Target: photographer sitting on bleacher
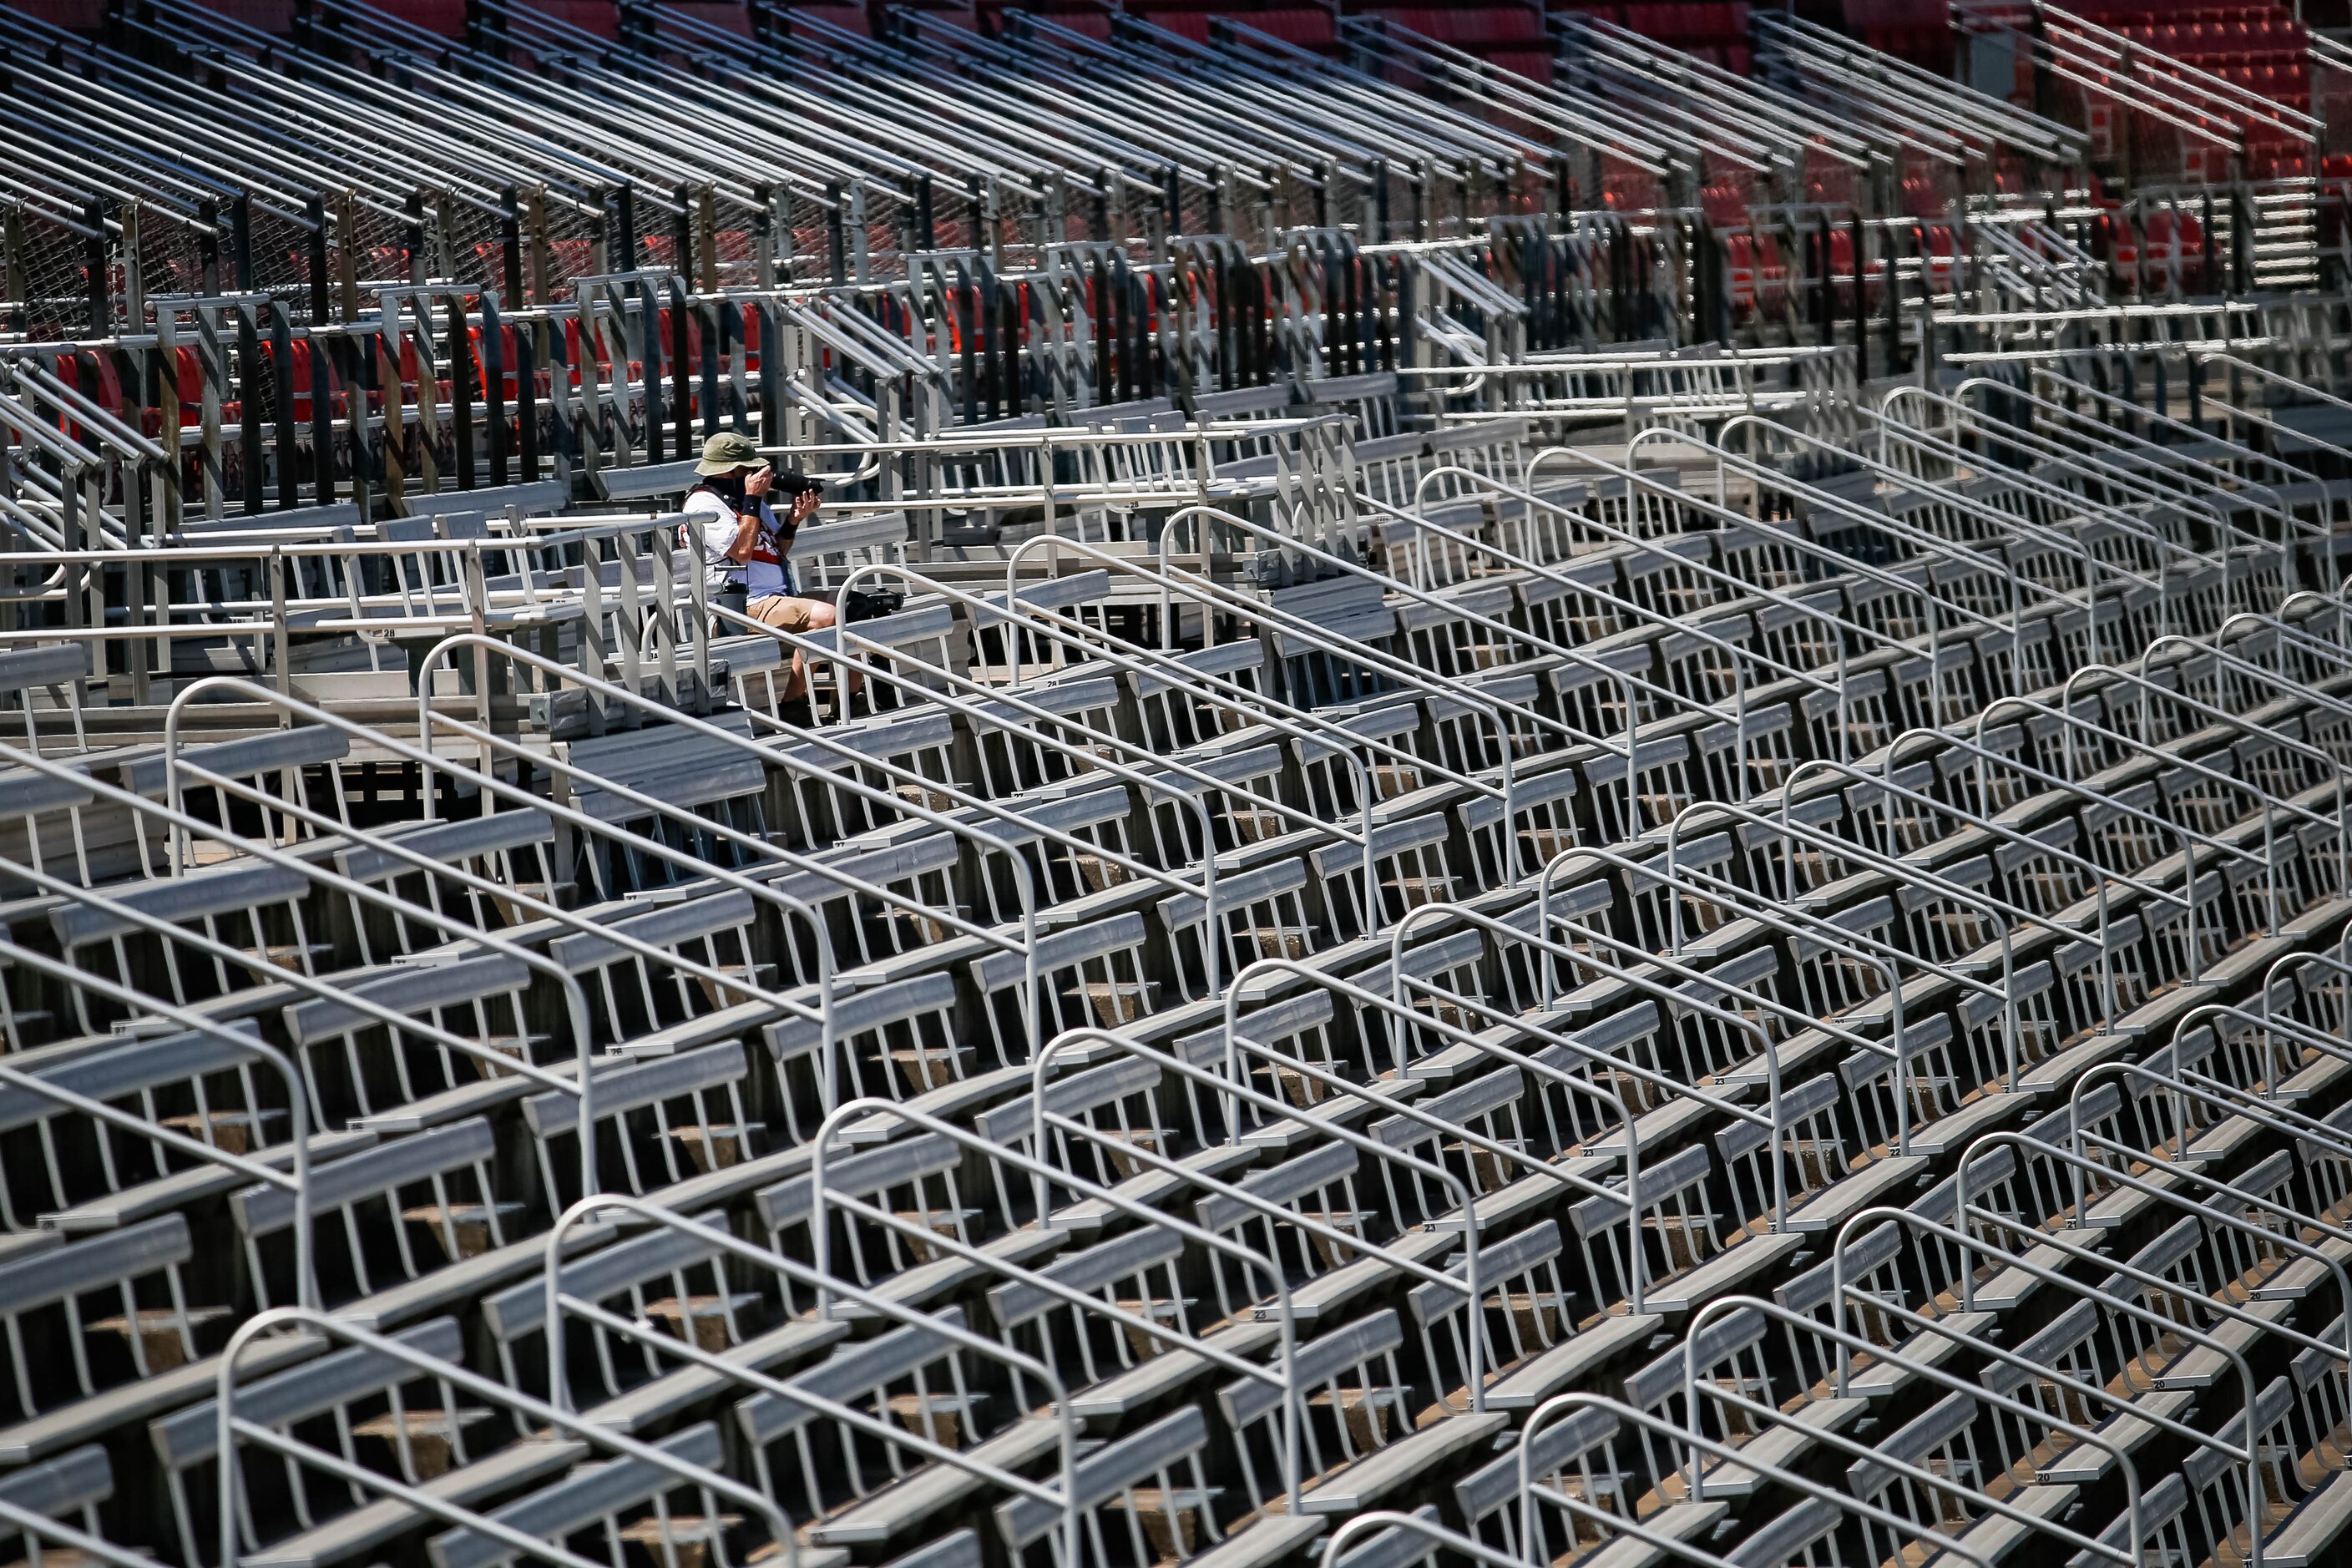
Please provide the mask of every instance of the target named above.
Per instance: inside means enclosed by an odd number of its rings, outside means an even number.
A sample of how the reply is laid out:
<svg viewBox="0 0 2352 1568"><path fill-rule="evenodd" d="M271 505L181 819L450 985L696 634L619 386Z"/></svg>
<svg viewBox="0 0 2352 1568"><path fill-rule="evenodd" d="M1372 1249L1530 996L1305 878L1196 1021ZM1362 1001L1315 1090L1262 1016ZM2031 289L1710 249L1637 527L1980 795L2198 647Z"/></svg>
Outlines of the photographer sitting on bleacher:
<svg viewBox="0 0 2352 1568"><path fill-rule="evenodd" d="M781 477L760 455L750 437L730 431L709 437L695 470L701 480L686 499L683 512L699 521L700 548L711 602L788 632L804 633L835 625L835 607L822 600L797 596L787 560L796 531L821 507L821 488L795 474L784 478L793 489L787 513L781 519L766 499ZM796 649L783 699L792 701L806 690L804 658ZM680 524L681 544L687 545L687 524Z"/></svg>

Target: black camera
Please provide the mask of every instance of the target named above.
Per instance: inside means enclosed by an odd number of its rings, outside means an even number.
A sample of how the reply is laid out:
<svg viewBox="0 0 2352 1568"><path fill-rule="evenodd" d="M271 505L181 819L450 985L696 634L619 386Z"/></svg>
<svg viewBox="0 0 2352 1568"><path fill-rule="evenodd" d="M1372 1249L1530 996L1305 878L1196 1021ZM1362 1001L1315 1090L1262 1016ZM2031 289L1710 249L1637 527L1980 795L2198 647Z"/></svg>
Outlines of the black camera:
<svg viewBox="0 0 2352 1568"><path fill-rule="evenodd" d="M824 488L823 480L807 475L798 468L776 468L771 487L771 495L794 499L806 494L821 498Z"/></svg>

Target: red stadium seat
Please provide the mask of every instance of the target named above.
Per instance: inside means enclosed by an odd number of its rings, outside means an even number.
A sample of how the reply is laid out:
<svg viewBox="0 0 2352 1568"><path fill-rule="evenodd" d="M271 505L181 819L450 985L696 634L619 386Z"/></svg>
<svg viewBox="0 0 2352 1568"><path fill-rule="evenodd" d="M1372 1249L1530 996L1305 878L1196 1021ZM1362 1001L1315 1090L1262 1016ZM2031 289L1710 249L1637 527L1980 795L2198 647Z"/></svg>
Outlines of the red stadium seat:
<svg viewBox="0 0 2352 1568"><path fill-rule="evenodd" d="M1284 41L1309 49L1325 50L1334 47L1337 37L1336 25L1330 11L1319 6L1302 6L1252 14L1247 19L1248 25Z"/></svg>

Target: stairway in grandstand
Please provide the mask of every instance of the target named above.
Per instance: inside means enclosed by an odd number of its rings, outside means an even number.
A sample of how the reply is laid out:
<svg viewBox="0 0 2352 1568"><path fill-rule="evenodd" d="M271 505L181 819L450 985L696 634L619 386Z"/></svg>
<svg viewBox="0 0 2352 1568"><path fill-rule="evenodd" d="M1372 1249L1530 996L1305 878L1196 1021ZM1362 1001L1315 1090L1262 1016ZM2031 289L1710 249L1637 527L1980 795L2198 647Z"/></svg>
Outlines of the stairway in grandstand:
<svg viewBox="0 0 2352 1568"><path fill-rule="evenodd" d="M2143 52L2132 70L2153 86L2187 78L2194 84L2189 100L2228 113L2233 106L2222 94L2233 90L2247 174L2259 183L2248 197L2252 277L2263 287L2292 289L2318 282L2318 226L2321 174L2311 142L2294 132L2314 110L2314 79L2324 73L2310 36L2286 6L2269 5L2191 8L2146 20L2129 7L2083 6L2091 27L2058 22L2055 31L2083 37L2095 53L2106 33ZM2283 124L2261 118L2270 105L2297 117Z"/></svg>
<svg viewBox="0 0 2352 1568"><path fill-rule="evenodd" d="M2315 286L2319 282L2318 226L2318 179L2309 175L2282 178L2273 189L2255 195L2252 239L2254 279L2260 287L2282 289Z"/></svg>

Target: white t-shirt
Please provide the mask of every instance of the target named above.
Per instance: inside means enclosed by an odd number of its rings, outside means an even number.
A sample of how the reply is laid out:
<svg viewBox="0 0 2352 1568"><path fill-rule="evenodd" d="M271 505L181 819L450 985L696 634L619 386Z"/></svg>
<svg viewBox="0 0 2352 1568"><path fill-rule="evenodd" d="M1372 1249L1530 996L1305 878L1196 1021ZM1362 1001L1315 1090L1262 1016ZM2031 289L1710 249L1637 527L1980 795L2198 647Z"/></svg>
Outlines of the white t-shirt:
<svg viewBox="0 0 2352 1568"><path fill-rule="evenodd" d="M709 489L697 489L688 494L682 510L688 516L699 518L700 551L708 571L709 592L717 595L740 583L750 602L793 592L792 577L779 547L780 521L764 500L758 501L761 522L750 559L738 564L726 558L736 539L741 517L720 497Z"/></svg>

